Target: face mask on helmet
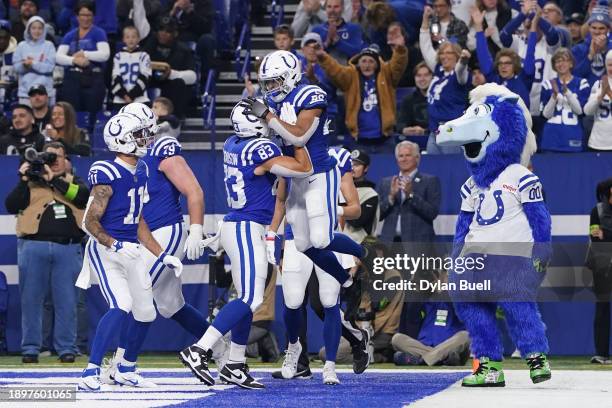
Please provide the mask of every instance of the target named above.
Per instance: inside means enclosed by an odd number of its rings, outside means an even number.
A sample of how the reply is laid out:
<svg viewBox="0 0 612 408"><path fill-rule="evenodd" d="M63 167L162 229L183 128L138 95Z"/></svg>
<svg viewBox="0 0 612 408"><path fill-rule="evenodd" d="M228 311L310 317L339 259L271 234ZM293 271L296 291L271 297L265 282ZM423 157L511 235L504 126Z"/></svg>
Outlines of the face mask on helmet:
<svg viewBox="0 0 612 408"><path fill-rule="evenodd" d="M289 92L286 87L284 83L285 82L283 77L274 77L276 78L264 79L259 81L262 92L265 96L270 98L276 102L280 102Z"/></svg>

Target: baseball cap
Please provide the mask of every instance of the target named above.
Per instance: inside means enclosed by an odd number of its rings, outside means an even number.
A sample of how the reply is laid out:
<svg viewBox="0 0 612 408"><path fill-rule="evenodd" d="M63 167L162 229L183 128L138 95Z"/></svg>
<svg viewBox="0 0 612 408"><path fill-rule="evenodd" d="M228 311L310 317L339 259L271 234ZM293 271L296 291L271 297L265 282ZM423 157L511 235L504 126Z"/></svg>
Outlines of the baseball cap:
<svg viewBox="0 0 612 408"><path fill-rule="evenodd" d="M39 94L48 95L47 91L45 86L41 84L37 85L35 85L30 88L28 92L28 96L32 96L35 94Z"/></svg>
<svg viewBox="0 0 612 408"><path fill-rule="evenodd" d="M584 22L585 18L583 14L579 13L575 12L577 13L572 13L566 20L566 24L573 23L577 23L575 24L582 25Z"/></svg>
<svg viewBox="0 0 612 408"><path fill-rule="evenodd" d="M11 31L11 25L10 21L4 19L0 19L0 30L2 30L6 31L10 33Z"/></svg>
<svg viewBox="0 0 612 408"><path fill-rule="evenodd" d="M362 150L356 149L351 152L351 159L352 161L356 161L361 163L365 166L369 166L370 164L370 158L368 154L364 151Z"/></svg>
<svg viewBox="0 0 612 408"><path fill-rule="evenodd" d="M313 32L308 32L310 33L305 34L301 41L301 47L303 47L309 43L313 41L317 43L321 46L323 45L322 42L321 36L317 33Z"/></svg>

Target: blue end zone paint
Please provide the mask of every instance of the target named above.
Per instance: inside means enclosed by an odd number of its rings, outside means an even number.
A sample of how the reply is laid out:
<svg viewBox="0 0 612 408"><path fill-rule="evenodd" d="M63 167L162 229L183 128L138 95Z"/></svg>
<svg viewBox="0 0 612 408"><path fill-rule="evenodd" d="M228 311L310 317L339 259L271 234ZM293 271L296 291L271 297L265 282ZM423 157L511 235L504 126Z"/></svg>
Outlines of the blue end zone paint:
<svg viewBox="0 0 612 408"><path fill-rule="evenodd" d="M236 388L217 393L216 395L175 405L172 407L199 407L205 404L209 406L234 408L239 406L260 407L294 407L298 406L321 407L400 407L442 391L466 375L466 373L407 373L366 373L359 375L339 373L340 385L332 386L322 384L320 374L315 374L312 380L273 380L269 373L254 373L266 386L266 390L247 391Z"/></svg>

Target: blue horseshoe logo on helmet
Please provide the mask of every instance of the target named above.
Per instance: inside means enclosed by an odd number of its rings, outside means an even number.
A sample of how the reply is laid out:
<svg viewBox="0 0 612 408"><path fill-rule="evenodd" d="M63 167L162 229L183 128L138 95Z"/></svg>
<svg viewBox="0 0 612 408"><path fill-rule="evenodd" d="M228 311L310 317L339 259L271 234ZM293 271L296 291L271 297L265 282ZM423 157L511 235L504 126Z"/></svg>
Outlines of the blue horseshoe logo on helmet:
<svg viewBox="0 0 612 408"><path fill-rule="evenodd" d="M154 118L154 114L152 110L148 110L150 111L148 113L146 108L142 107L143 114L149 119L153 119Z"/></svg>
<svg viewBox="0 0 612 408"><path fill-rule="evenodd" d="M479 194L479 204L476 213L477 221L479 225L484 226L492 225L500 221L504 214L504 204L502 198L501 199L502 191L500 190L496 190L492 193L496 203L497 210L494 216L485 220L480 213L482 204L484 200L484 194L482 193Z"/></svg>
<svg viewBox="0 0 612 408"><path fill-rule="evenodd" d="M117 121L118 122L111 122L108 130L110 135L114 137L118 136L121 133L122 129L122 128L121 124ZM119 127L118 128L118 129L115 133L113 130L113 126Z"/></svg>
<svg viewBox="0 0 612 408"><path fill-rule="evenodd" d="M292 69L295 69L297 66L297 61L290 53L291 57L290 59L291 59L293 63L293 66L289 63L285 57L286 56L281 56L282 59L286 65L287 66Z"/></svg>
<svg viewBox="0 0 612 408"><path fill-rule="evenodd" d="M256 123L260 120L255 116L250 114L246 114L244 115L247 120L252 123ZM253 119L250 118L252 117Z"/></svg>

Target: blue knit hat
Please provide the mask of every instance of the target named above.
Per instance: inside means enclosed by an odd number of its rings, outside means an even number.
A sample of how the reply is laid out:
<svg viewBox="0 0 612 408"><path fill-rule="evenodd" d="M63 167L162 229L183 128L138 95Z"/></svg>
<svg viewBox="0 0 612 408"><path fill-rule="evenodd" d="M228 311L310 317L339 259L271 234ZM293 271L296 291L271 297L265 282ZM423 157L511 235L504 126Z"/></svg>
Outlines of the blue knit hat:
<svg viewBox="0 0 612 408"><path fill-rule="evenodd" d="M596 6L592 10L591 14L588 20L589 25L596 22L606 25L608 27L610 27L610 20L609 9L607 0L599 0Z"/></svg>

